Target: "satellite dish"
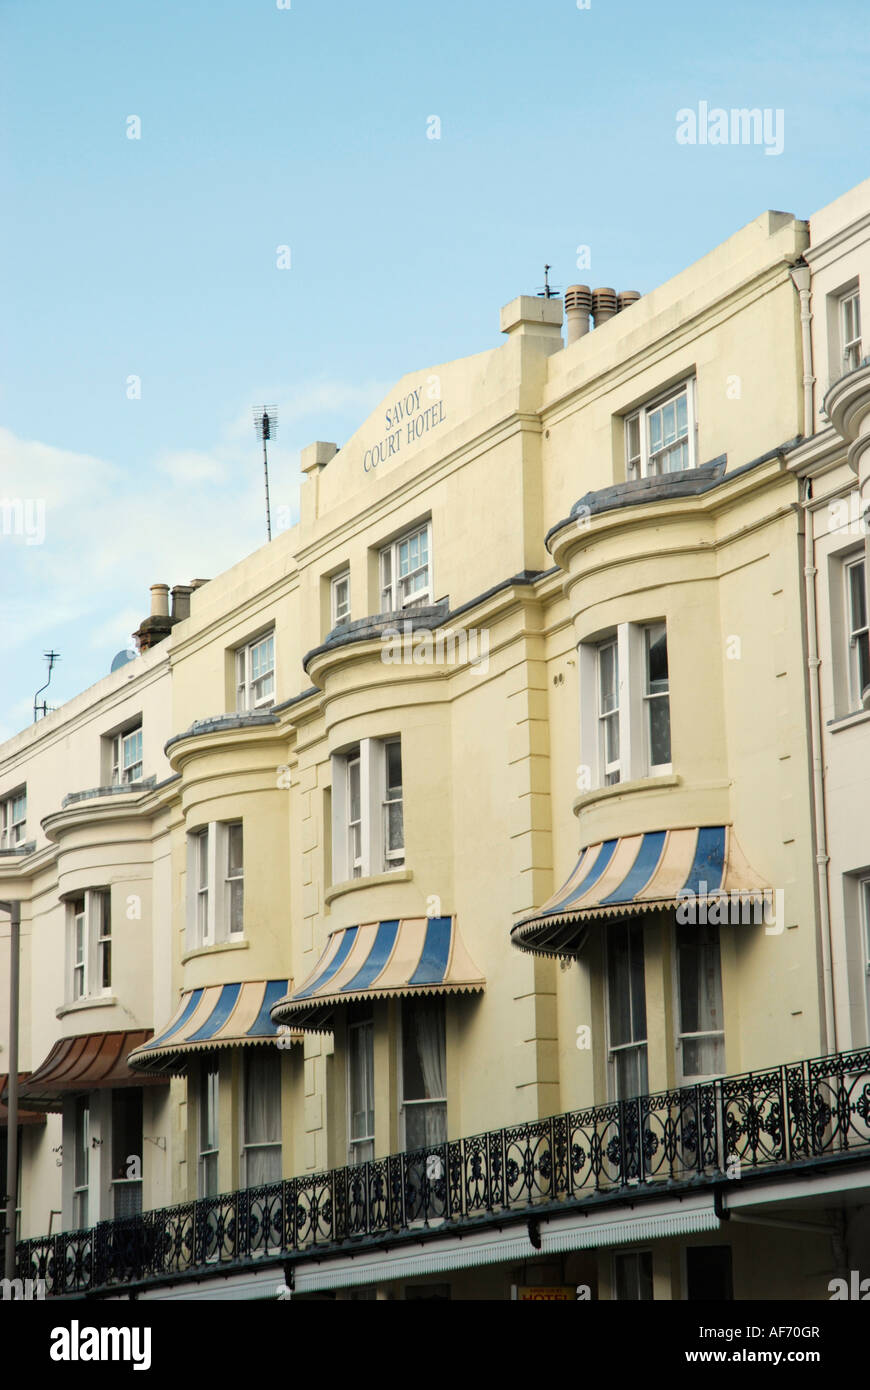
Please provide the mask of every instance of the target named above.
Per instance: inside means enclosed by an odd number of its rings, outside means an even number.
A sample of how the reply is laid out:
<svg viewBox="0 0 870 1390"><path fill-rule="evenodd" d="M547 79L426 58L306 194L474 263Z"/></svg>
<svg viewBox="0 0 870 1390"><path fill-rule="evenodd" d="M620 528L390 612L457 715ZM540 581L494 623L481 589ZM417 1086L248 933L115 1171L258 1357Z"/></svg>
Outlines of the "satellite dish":
<svg viewBox="0 0 870 1390"><path fill-rule="evenodd" d="M137 657L137 652L131 648L120 650L116 655L111 662L110 672L114 672Z"/></svg>

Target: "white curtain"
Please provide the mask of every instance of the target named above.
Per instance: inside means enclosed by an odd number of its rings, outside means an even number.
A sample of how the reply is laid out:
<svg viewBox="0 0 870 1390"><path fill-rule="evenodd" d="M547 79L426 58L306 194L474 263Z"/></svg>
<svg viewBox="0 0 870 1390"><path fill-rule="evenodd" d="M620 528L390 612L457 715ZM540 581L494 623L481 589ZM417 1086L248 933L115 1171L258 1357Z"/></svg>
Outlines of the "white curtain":
<svg viewBox="0 0 870 1390"><path fill-rule="evenodd" d="M246 1058L245 1093L246 1182L248 1186L257 1186L281 1179L281 1136L280 1057L269 1052L257 1050Z"/></svg>
<svg viewBox="0 0 870 1390"><path fill-rule="evenodd" d="M416 1037L417 1047L423 1078L426 1098L443 1098L446 1094L446 1056L443 1006L440 1001L434 1006L427 1001L426 1005L415 1010Z"/></svg>

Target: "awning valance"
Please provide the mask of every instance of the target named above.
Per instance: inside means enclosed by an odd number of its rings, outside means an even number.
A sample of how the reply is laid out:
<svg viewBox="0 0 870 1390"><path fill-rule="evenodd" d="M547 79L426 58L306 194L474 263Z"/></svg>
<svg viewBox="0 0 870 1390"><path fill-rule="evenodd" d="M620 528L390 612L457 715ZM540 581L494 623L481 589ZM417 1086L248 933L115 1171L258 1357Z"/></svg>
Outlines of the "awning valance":
<svg viewBox="0 0 870 1390"><path fill-rule="evenodd" d="M29 1108L57 1111L62 1110L64 1096L98 1089L143 1085L143 1079L131 1072L127 1062L130 1052L146 1042L151 1035L150 1028L83 1035L61 1039L55 1043L44 1062L20 1085L19 1102Z"/></svg>
<svg viewBox="0 0 870 1390"><path fill-rule="evenodd" d="M9 1073L0 1073L0 1126L8 1126L9 1120L7 1092ZM26 1110L19 1102L18 1121L19 1125L27 1125L46 1122L46 1116L45 1112ZM22 1087L29 1077L30 1072L19 1073L19 1096Z"/></svg>
<svg viewBox="0 0 870 1390"><path fill-rule="evenodd" d="M558 955L573 955L582 947L591 921L602 918L621 918L646 911L726 898L740 909L745 899L763 906L766 895L772 894L750 867L730 826L706 826L648 832L594 843L583 850L568 880L538 911L516 923L511 930L512 941L522 950Z"/></svg>
<svg viewBox="0 0 870 1390"><path fill-rule="evenodd" d="M333 931L313 972L300 988L273 1008L272 1019L313 1031L328 1030L335 1007L356 1000L440 993L479 992L486 982L466 951L454 917L421 917L365 923Z"/></svg>
<svg viewBox="0 0 870 1390"><path fill-rule="evenodd" d="M274 1044L279 1035L279 1028L271 1021L270 1012L274 1004L287 994L293 983L284 978L280 979L239 982L203 987L183 992L176 1012L169 1024L130 1057L130 1066L141 1072L181 1073L185 1070L193 1053L219 1048L268 1043ZM301 1041L301 1035L289 1035L288 1042Z"/></svg>

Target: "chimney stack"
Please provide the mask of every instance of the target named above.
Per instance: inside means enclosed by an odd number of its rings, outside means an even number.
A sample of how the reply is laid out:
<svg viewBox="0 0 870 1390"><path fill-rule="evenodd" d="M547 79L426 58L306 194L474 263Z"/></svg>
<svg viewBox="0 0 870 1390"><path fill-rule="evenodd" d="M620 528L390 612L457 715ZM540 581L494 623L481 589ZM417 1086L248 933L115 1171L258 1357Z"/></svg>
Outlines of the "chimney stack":
<svg viewBox="0 0 870 1390"><path fill-rule="evenodd" d="M166 638L176 623L190 616L190 596L192 591L209 581L202 579L195 579L188 585L175 585L172 590L172 611L170 616L169 596L171 591L166 583L157 583L150 586L151 602L151 613L141 624L139 628L133 635L140 655Z"/></svg>
<svg viewBox="0 0 870 1390"><path fill-rule="evenodd" d="M183 621L190 616L190 598L194 585L174 585L171 591L172 601L172 610L171 614L173 622Z"/></svg>
<svg viewBox="0 0 870 1390"><path fill-rule="evenodd" d="M566 341L568 346L589 332L589 321L592 299L590 287L586 285L573 285L567 288L564 299L566 322Z"/></svg>

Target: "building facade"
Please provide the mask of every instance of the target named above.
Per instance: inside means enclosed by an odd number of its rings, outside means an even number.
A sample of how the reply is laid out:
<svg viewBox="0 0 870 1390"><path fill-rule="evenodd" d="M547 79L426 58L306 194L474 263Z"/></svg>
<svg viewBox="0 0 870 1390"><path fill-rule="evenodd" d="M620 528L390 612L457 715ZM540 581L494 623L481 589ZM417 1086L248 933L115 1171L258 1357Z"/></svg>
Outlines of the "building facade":
<svg viewBox="0 0 870 1390"><path fill-rule="evenodd" d="M861 848L861 734L867 634L864 539L832 540L829 503L867 486L859 294L870 196L865 185L809 222L768 212L650 295L572 287L562 300L520 297L501 310L502 346L404 376L348 442L304 449L299 523L226 573L181 589L172 619L160 585L134 661L0 750L3 833L0 898L22 898L26 931L21 1105L35 1108L23 1145L20 1271L56 1292L150 1297L523 1298L829 1298L829 1282L870 1264L867 957L870 852ZM814 365L825 352L833 364L822 416ZM819 575L842 565L835 618ZM111 904L111 983L105 978L107 894Z"/></svg>

